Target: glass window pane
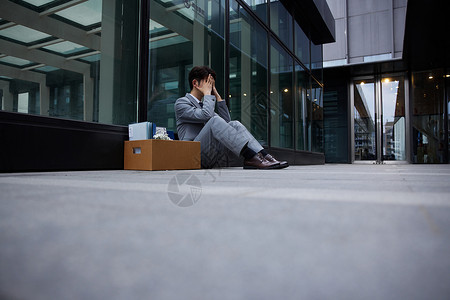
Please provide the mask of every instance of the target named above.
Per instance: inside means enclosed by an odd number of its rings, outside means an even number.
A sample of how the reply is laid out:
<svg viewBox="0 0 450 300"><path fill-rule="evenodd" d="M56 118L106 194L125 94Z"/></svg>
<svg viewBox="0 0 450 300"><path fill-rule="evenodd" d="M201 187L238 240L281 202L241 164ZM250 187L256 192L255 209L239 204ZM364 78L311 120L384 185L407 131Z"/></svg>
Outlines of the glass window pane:
<svg viewBox="0 0 450 300"><path fill-rule="evenodd" d="M244 0L244 2L248 4L250 7L256 14L264 23L267 23L267 0Z"/></svg>
<svg viewBox="0 0 450 300"><path fill-rule="evenodd" d="M0 36L1 36L21 42L26 43L34 42L37 41L50 37L50 35L41 32L21 25L17 25L1 30L0 31Z"/></svg>
<svg viewBox="0 0 450 300"><path fill-rule="evenodd" d="M60 16L73 22L86 26L92 25L101 22L102 18L102 0L90 0L79 4L65 9L61 11L56 13L56 15Z"/></svg>
<svg viewBox="0 0 450 300"><path fill-rule="evenodd" d="M3 62L9 64L20 66L24 66L32 63L32 61L11 56L8 56L0 58L0 62Z"/></svg>
<svg viewBox="0 0 450 300"><path fill-rule="evenodd" d="M312 102L312 128L311 132L312 142L312 152L323 152L324 147L323 146L323 89L321 85L314 80L312 80L311 98Z"/></svg>
<svg viewBox="0 0 450 300"><path fill-rule="evenodd" d="M271 146L287 148L293 148L294 145L293 140L293 120L294 116L293 105L293 58L285 51L273 40L271 40L271 76L270 99L271 129Z"/></svg>
<svg viewBox="0 0 450 300"><path fill-rule="evenodd" d="M151 0L150 5L149 49L150 54L149 61L150 65L148 111L148 120L168 129L176 131L174 108L174 101L190 91L187 75L193 66L207 65L216 71L217 76L216 85L219 93L225 98L224 92L225 80L225 45L224 41L225 11L225 1L202 0L189 2Z"/></svg>
<svg viewBox="0 0 450 300"><path fill-rule="evenodd" d="M312 41L311 43L311 68L313 76L320 82L323 82L322 78L323 58L322 45L315 45Z"/></svg>
<svg viewBox="0 0 450 300"><path fill-rule="evenodd" d="M295 53L296 55L304 65L308 68L310 67L310 41L299 25L295 22Z"/></svg>
<svg viewBox="0 0 450 300"><path fill-rule="evenodd" d="M386 77L382 79L382 148L383 160L406 160L406 137L405 106L405 90L403 77Z"/></svg>
<svg viewBox="0 0 450 300"><path fill-rule="evenodd" d="M262 145L268 145L267 132L267 100L268 80L267 59L268 45L267 32L254 20L246 14L245 10L232 0L230 15L232 27L230 31L230 89L229 102L232 119L239 120L253 135Z"/></svg>
<svg viewBox="0 0 450 300"><path fill-rule="evenodd" d="M355 160L376 160L377 158L376 144L375 109L375 84L374 80L367 80L365 81L357 81L354 85L354 146Z"/></svg>
<svg viewBox="0 0 450 300"><path fill-rule="evenodd" d="M306 108L309 83L309 75L300 65L296 64L295 73L296 82L295 105L296 134L296 150L306 150L305 146L306 114L305 108Z"/></svg>
<svg viewBox="0 0 450 300"><path fill-rule="evenodd" d="M445 130L446 122L445 118L446 102L444 98L444 73L442 69L437 69L424 72L414 72L412 76L413 96L413 100L412 108L413 114L412 119L413 157L413 162L418 163L445 163Z"/></svg>
<svg viewBox="0 0 450 300"><path fill-rule="evenodd" d="M18 94L18 105L17 112L24 113L28 113L28 109L29 93L22 93Z"/></svg>
<svg viewBox="0 0 450 300"><path fill-rule="evenodd" d="M84 57L80 58L81 60L89 62L96 62L101 60L101 54L93 54L95 55L91 55Z"/></svg>
<svg viewBox="0 0 450 300"><path fill-rule="evenodd" d="M0 43L7 41L11 47L5 47L0 56L0 76L7 80L0 80L0 88L2 95L2 110L113 124L125 125L136 121L137 109L137 58L138 24L139 2L133 1L122 7L122 2L114 1L104 6L101 0L93 0L81 2L31 0L27 1L3 1L2 5L10 5L9 10L22 4L31 13L21 17L22 9L17 9L17 13L12 20L2 20L2 22L14 22L19 24L0 31ZM61 4L72 5L58 12L40 16L37 12ZM83 28L97 22L98 31L90 32L91 28ZM41 31L43 25L49 27ZM42 24L35 28L33 24ZM24 20L22 25L18 20ZM101 23L103 17L106 22Z"/></svg>
<svg viewBox="0 0 450 300"><path fill-rule="evenodd" d="M324 150L326 162L333 163L348 163L352 161L349 155L351 151L349 147L348 122L349 109L348 104L348 96L349 98L347 79L344 75L338 78L334 78L330 76L327 80L324 89Z"/></svg>
<svg viewBox="0 0 450 300"><path fill-rule="evenodd" d="M66 41L48 46L42 47L44 49L50 50L64 55L68 55L76 53L81 51L88 50L88 48L78 44L71 42Z"/></svg>
<svg viewBox="0 0 450 300"><path fill-rule="evenodd" d="M37 70L45 72L49 72L54 71L59 69L51 66L44 66L42 67L34 69Z"/></svg>
<svg viewBox="0 0 450 300"><path fill-rule="evenodd" d="M292 39L293 31L293 18L289 12L284 6L281 1L276 0L270 2L270 27L287 46L291 49L293 48L293 37Z"/></svg>
<svg viewBox="0 0 450 300"><path fill-rule="evenodd" d="M56 0L23 0L23 1L38 7L55 1Z"/></svg>

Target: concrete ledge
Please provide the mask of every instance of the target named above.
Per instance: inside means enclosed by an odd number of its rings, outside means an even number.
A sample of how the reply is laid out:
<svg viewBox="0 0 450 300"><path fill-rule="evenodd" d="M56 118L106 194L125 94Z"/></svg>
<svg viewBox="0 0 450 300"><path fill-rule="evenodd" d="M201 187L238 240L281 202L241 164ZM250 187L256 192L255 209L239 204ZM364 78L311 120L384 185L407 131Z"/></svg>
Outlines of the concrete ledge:
<svg viewBox="0 0 450 300"><path fill-rule="evenodd" d="M123 143L128 137L128 129L124 126L116 126L89 122L69 120L49 117L35 116L27 114L4 112L0 112L0 139L2 143L0 150L0 172L44 171L75 170L123 169Z"/></svg>

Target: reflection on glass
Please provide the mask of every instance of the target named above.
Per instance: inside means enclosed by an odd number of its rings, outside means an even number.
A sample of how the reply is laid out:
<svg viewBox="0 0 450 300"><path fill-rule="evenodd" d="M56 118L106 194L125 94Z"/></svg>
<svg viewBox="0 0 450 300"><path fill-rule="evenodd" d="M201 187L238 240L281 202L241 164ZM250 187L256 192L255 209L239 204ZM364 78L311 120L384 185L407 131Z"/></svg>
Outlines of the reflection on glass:
<svg viewBox="0 0 450 300"><path fill-rule="evenodd" d="M176 130L174 107L175 100L190 91L187 75L193 66L207 65L216 71L217 76L216 85L219 93L225 98L224 92L225 80L224 62L225 52L224 34L225 14L224 0L216 1L208 0L188 1L150 0L149 50L150 54L149 79L148 120L154 122L159 126L165 127L169 130Z"/></svg>
<svg viewBox="0 0 450 300"><path fill-rule="evenodd" d="M90 0L71 7L69 7L55 14L64 18L77 23L83 26L89 26L95 24L100 23L102 19L102 0Z"/></svg>
<svg viewBox="0 0 450 300"><path fill-rule="evenodd" d="M251 8L263 22L267 23L267 0L244 0L244 2L248 4Z"/></svg>
<svg viewBox="0 0 450 300"><path fill-rule="evenodd" d="M293 41L292 37L293 33L293 21L292 16L289 12L284 6L281 1L277 0L272 0L270 3L270 27L287 46L291 49L293 48Z"/></svg>
<svg viewBox="0 0 450 300"><path fill-rule="evenodd" d="M310 67L310 41L296 21L295 23L295 53L296 55L304 65L308 68Z"/></svg>
<svg viewBox="0 0 450 300"><path fill-rule="evenodd" d="M445 118L446 102L444 96L444 73L442 69L437 69L425 72L414 72L412 76L413 94L413 115L412 119L413 135L413 162L418 163L445 163L445 132L446 122Z"/></svg>
<svg viewBox="0 0 450 300"><path fill-rule="evenodd" d="M101 60L101 54L93 54L95 55L91 55L80 58L81 60L89 62L96 62Z"/></svg>
<svg viewBox="0 0 450 300"><path fill-rule="evenodd" d="M87 50L88 50L88 48L78 44L71 42L67 41L47 46L41 48L46 49L56 52L60 53L64 55L68 55L82 51Z"/></svg>
<svg viewBox="0 0 450 300"><path fill-rule="evenodd" d="M50 35L41 32L21 25L17 25L1 30L0 31L0 36L1 36L21 42L25 43L29 43L41 40L50 37Z"/></svg>
<svg viewBox="0 0 450 300"><path fill-rule="evenodd" d="M83 87L82 80L75 80L73 82L62 85L58 85L50 89L49 115L55 117L62 117L79 120L83 120L84 115L83 100ZM83 76L77 76L77 74L72 74L76 77L81 77Z"/></svg>
<svg viewBox="0 0 450 300"><path fill-rule="evenodd" d="M51 72L59 69L51 66L44 66L42 67L34 69L39 71L46 72Z"/></svg>
<svg viewBox="0 0 450 300"><path fill-rule="evenodd" d="M293 148L293 119L294 115L293 106L293 81L292 77L293 67L293 58L277 44L275 40L271 40L271 70L270 103L271 125L271 146L287 148Z"/></svg>
<svg viewBox="0 0 450 300"><path fill-rule="evenodd" d="M312 152L323 152L323 93L323 89L321 85L314 80L312 80L311 96L312 112L311 137L312 142L311 147Z"/></svg>
<svg viewBox="0 0 450 300"><path fill-rule="evenodd" d="M3 76L0 79L0 94L1 104L0 108L5 111L26 113L31 114L39 114L40 110L40 101L39 84L34 82L26 81L13 81L18 84L12 85L10 84L14 79Z"/></svg>
<svg viewBox="0 0 450 300"><path fill-rule="evenodd" d="M32 63L32 62L28 60L15 57L11 56L8 56L0 58L0 62L3 62L9 64L20 66L24 66Z"/></svg>
<svg viewBox="0 0 450 300"><path fill-rule="evenodd" d="M322 45L315 45L312 41L311 43L311 68L313 76L319 81L322 82L322 77L323 58Z"/></svg>
<svg viewBox="0 0 450 300"><path fill-rule="evenodd" d="M405 110L404 87L404 82L402 77L391 77L382 79L382 138L383 136L382 145L383 160L406 160L405 139L406 135L405 128Z"/></svg>
<svg viewBox="0 0 450 300"><path fill-rule="evenodd" d="M18 105L17 112L24 113L28 113L29 97L29 93L22 93L18 94Z"/></svg>
<svg viewBox="0 0 450 300"><path fill-rule="evenodd" d="M264 30L257 22L247 15L244 9L233 0L230 11L230 93L228 96L232 119L238 120L245 125L257 140L264 145L268 145L267 132L267 106L268 102L267 91L268 84L267 79L267 62L268 60L267 55L268 43L267 34Z"/></svg>
<svg viewBox="0 0 450 300"><path fill-rule="evenodd" d="M114 124L126 125L136 121L137 54L138 20L139 3L135 1L127 2L126 6L120 7L118 1L110 1L107 5L103 5L102 0L78 1L66 1L29 0L25 1L2 1L2 7L17 12L11 20L5 19L1 21L3 24L11 22L17 23L16 25L0 30L0 45L10 43L11 47L2 48L0 56L0 92L2 100L1 109L8 111ZM102 16L107 21L102 25Z"/></svg>
<svg viewBox="0 0 450 300"><path fill-rule="evenodd" d="M307 98L309 83L309 76L307 73L300 65L296 64L295 72L296 84L295 103L296 111L295 109L296 131L296 150L306 150L305 145L305 132L306 128L305 107L307 103Z"/></svg>
<svg viewBox="0 0 450 300"><path fill-rule="evenodd" d="M376 144L375 109L375 85L374 81L362 81L358 82L355 82L354 87L354 146L354 160L376 160L377 158Z"/></svg>
<svg viewBox="0 0 450 300"><path fill-rule="evenodd" d="M23 0L23 1L38 7L55 1L56 0Z"/></svg>

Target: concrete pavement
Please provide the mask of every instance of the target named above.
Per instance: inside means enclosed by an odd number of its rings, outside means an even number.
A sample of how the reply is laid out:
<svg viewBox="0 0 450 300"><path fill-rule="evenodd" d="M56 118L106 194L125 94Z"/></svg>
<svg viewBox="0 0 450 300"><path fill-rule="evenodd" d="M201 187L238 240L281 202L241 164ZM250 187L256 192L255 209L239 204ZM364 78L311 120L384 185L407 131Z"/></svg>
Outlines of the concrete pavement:
<svg viewBox="0 0 450 300"><path fill-rule="evenodd" d="M136 171L101 171L0 174L0 299L282 299L450 299L450 165L324 165L320 166L292 166L284 170L244 170L237 168L207 170L146 172Z"/></svg>

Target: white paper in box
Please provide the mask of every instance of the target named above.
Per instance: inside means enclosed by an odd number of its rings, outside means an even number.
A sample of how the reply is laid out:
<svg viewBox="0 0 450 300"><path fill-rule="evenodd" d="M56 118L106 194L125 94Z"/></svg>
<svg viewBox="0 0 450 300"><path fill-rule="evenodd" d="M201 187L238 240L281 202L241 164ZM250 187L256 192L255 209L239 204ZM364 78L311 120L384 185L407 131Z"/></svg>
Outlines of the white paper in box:
<svg viewBox="0 0 450 300"><path fill-rule="evenodd" d="M136 123L128 125L129 133L129 139L130 141L152 139L154 134L156 133L156 126L154 123L150 122L143 122L139 123Z"/></svg>

